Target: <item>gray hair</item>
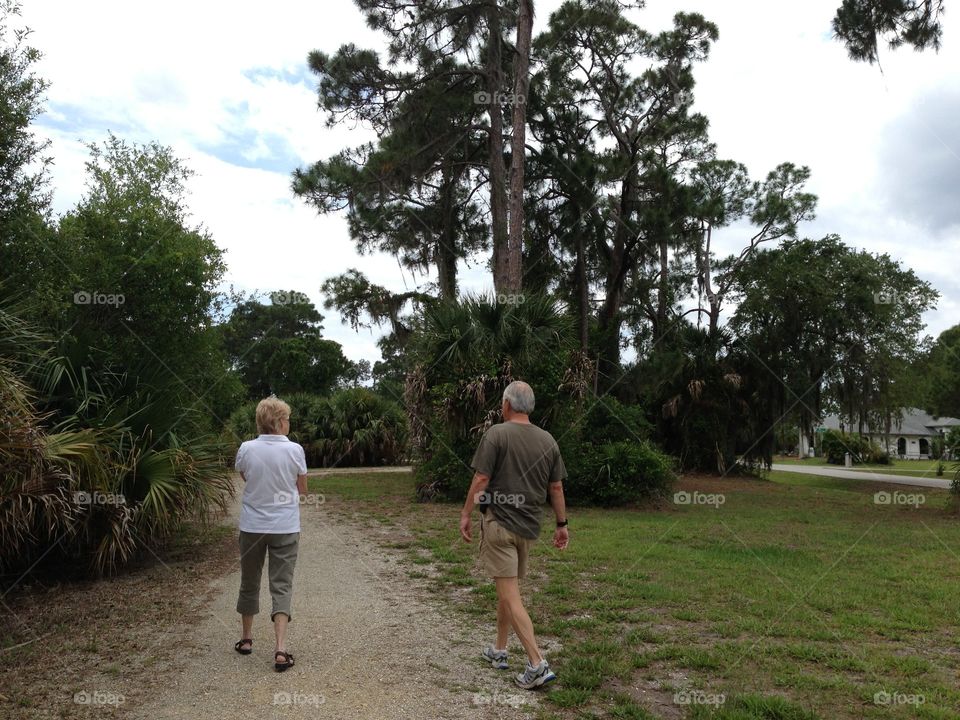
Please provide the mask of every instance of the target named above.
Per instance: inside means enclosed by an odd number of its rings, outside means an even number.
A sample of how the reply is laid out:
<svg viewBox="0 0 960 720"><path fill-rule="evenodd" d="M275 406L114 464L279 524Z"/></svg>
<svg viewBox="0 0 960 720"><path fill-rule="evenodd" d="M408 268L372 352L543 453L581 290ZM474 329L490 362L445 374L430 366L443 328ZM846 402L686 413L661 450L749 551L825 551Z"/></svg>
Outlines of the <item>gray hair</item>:
<svg viewBox="0 0 960 720"><path fill-rule="evenodd" d="M535 399L533 390L528 384L522 381L512 381L505 389L503 393L503 400L508 401L513 412L529 415L533 411L535 404Z"/></svg>

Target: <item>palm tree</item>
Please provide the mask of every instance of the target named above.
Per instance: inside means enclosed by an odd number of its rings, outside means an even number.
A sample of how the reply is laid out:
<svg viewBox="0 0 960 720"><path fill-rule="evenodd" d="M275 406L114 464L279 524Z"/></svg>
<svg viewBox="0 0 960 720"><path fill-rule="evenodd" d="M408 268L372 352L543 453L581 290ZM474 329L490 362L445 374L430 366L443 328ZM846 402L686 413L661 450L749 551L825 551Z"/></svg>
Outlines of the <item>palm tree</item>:
<svg viewBox="0 0 960 720"><path fill-rule="evenodd" d="M164 384L162 372L132 376L84 366L78 370L41 331L24 319L24 311L6 299L0 299L0 400L5 407L0 436L0 567L28 565L43 557L85 560L96 573L111 572L133 558L138 551L164 542L189 518L205 519L212 510L223 510L233 486L219 446L190 421L191 410L180 407L170 383Z"/></svg>
<svg viewBox="0 0 960 720"><path fill-rule="evenodd" d="M570 377L589 367L579 361L572 319L556 301L548 296L528 295L511 298L515 302L500 302L494 297L468 296L454 302L437 302L426 307L412 338L411 351L415 366L408 375L404 395L413 448L423 466L437 462L437 477L422 478L420 496L428 498L447 492L449 477L446 469L450 462L464 463L476 436L499 419L501 391L515 378L529 381L536 390L538 423L550 427L561 407L556 401L563 387L581 386Z"/></svg>
<svg viewBox="0 0 960 720"><path fill-rule="evenodd" d="M724 330L712 332L686 325L678 330L677 348L667 353L664 374L660 388L662 418L666 426L663 434L671 453L679 456L681 467L726 473L736 462L736 440L739 434L738 426L750 412L740 393L743 379L730 357L731 336Z"/></svg>

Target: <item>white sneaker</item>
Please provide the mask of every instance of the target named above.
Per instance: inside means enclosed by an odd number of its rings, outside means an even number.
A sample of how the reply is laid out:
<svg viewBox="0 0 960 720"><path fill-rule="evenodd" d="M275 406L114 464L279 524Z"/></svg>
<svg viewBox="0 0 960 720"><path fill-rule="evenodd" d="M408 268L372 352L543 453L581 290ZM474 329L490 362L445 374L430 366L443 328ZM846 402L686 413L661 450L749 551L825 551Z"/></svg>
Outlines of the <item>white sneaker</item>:
<svg viewBox="0 0 960 720"><path fill-rule="evenodd" d="M556 676L550 668L545 658L537 666L533 666L527 663L525 672L517 675L514 680L518 686L524 689L535 689L555 680Z"/></svg>
<svg viewBox="0 0 960 720"><path fill-rule="evenodd" d="M490 662L493 668L503 670L508 668L508 655L506 650L498 650L491 646L487 646L482 652L482 657L486 660Z"/></svg>

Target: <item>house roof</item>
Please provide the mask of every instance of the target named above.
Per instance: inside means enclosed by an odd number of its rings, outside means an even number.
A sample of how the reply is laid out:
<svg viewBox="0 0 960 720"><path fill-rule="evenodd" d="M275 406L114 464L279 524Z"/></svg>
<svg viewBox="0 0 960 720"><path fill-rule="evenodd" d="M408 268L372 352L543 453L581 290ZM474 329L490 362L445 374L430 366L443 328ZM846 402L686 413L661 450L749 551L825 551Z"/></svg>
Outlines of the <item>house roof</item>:
<svg viewBox="0 0 960 720"><path fill-rule="evenodd" d="M960 419L949 417L935 417L917 408L905 408L901 419L892 423L891 434L927 436L934 436L939 435L939 429L960 426ZM836 430L840 430L840 418L836 415L829 415L822 420L821 426ZM872 435L883 434L884 428L876 429L868 426L866 433ZM850 425L845 423L845 430L851 430Z"/></svg>

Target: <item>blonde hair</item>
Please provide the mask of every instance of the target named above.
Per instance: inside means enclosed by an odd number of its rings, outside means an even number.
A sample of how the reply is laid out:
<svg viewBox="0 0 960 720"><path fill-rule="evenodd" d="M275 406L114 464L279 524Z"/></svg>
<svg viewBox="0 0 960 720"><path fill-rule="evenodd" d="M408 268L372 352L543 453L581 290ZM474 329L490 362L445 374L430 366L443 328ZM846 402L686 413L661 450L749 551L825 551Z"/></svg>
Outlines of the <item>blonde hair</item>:
<svg viewBox="0 0 960 720"><path fill-rule="evenodd" d="M257 406L256 411L256 422L258 434L281 434L281 422L285 419L289 419L291 410L289 405L275 396L271 396L260 401Z"/></svg>

